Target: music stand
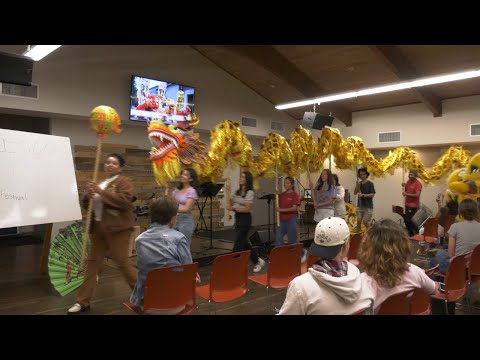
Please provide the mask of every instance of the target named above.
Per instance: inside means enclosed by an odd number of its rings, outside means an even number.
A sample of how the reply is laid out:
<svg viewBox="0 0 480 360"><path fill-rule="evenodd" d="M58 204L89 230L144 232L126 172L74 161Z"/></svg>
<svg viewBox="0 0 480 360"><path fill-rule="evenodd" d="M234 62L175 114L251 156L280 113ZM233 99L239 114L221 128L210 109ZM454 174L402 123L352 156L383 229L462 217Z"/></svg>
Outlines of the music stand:
<svg viewBox="0 0 480 360"><path fill-rule="evenodd" d="M200 226L202 226L202 222L205 226L205 230L209 232L210 242L210 246L207 250L214 249L213 244L213 197L216 196L223 186L223 184L215 184L210 182L200 185L199 189L199 197L204 197L205 199L201 207L197 199L196 203L200 213L198 221L196 225L195 232L197 232L198 224L200 221ZM210 198L210 227L208 230L203 214L204 209L208 200Z"/></svg>
<svg viewBox="0 0 480 360"><path fill-rule="evenodd" d="M305 201L308 202L312 200L312 189L307 189L302 185L298 179L297 178L297 182L303 190L304 191L304 195L301 201ZM310 229L309 223L305 221L306 213L306 205L305 207L305 211L303 215L301 216L305 217L303 219L304 227L306 223L307 231L303 233L301 233L299 234L300 238L302 235L306 235L307 236L307 240L310 240L310 233L309 229Z"/></svg>
<svg viewBox="0 0 480 360"><path fill-rule="evenodd" d="M267 194L258 198L258 199L263 200L267 200L268 210L268 242L271 243L270 234L270 211L271 213L270 208L271 202L274 198L275 200L275 194ZM274 228L275 230L275 225Z"/></svg>

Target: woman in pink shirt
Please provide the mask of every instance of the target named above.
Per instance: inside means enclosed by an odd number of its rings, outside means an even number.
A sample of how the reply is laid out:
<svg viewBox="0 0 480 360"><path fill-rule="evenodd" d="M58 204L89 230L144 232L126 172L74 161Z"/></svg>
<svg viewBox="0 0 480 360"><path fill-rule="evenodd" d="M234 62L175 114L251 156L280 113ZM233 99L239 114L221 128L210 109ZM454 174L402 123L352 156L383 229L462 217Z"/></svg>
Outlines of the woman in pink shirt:
<svg viewBox="0 0 480 360"><path fill-rule="evenodd" d="M390 219L382 219L369 227L366 236L361 245L358 258L362 268L365 272L361 274L363 282L369 286L374 295L374 313L377 313L381 304L390 296L417 288L421 288L426 294L433 295L438 291L438 284L429 278L422 269L415 265L407 262L411 255L411 245L408 235L402 227L396 222Z"/></svg>
<svg viewBox="0 0 480 360"><path fill-rule="evenodd" d="M174 229L184 234L187 240L188 248L191 246L193 231L195 226L192 214L192 210L198 197L198 194L196 190L197 182L197 175L194 169L188 168L182 171L180 175L180 183L177 188L172 192L172 196L179 202L179 206L176 223Z"/></svg>

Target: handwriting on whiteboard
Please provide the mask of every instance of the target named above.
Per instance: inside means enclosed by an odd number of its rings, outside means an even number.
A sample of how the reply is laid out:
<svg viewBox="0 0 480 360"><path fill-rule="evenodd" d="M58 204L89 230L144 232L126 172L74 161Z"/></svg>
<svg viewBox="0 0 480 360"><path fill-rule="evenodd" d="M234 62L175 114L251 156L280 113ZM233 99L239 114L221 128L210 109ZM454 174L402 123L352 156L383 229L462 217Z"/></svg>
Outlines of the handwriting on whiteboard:
<svg viewBox="0 0 480 360"><path fill-rule="evenodd" d="M0 153L8 153L19 154L23 153L28 154L38 155L42 153L47 152L48 148L48 144L37 141L28 142L21 140L0 138Z"/></svg>
<svg viewBox="0 0 480 360"><path fill-rule="evenodd" d="M18 193L14 193L10 192L6 189L0 189L0 200L17 200L19 201L28 200L27 193L21 193L23 194Z"/></svg>

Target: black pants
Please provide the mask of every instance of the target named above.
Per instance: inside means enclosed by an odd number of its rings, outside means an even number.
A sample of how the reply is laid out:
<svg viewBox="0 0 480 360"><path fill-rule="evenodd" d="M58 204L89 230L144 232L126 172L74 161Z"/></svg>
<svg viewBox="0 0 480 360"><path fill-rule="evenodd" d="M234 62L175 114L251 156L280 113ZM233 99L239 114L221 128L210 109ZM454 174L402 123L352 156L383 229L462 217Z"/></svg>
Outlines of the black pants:
<svg viewBox="0 0 480 360"><path fill-rule="evenodd" d="M412 217L414 216L418 209L418 208L409 207L405 207L405 213L404 220L409 236L412 236L418 233L418 230L416 226L412 221Z"/></svg>
<svg viewBox="0 0 480 360"><path fill-rule="evenodd" d="M248 238L248 234L251 228L252 218L250 213L235 213L235 226L236 236L234 245L233 252L245 251L246 250L251 250L251 259L254 264L257 264L258 260L258 254L256 249L252 248L252 244Z"/></svg>

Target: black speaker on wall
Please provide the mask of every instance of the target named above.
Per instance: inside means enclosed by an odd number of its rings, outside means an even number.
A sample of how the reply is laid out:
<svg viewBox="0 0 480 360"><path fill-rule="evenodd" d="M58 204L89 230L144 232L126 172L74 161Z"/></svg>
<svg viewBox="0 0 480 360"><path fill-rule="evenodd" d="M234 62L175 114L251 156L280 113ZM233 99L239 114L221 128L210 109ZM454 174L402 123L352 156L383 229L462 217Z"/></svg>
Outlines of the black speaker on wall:
<svg viewBox="0 0 480 360"><path fill-rule="evenodd" d="M31 86L32 81L33 69L33 65L34 61L29 57L19 55L0 52L0 82L4 83L22 85L27 86Z"/></svg>
<svg viewBox="0 0 480 360"><path fill-rule="evenodd" d="M313 112L305 112L302 121L302 126L310 130L313 129L320 130L324 128L326 126L332 126L333 121L334 117L329 115L325 115Z"/></svg>

